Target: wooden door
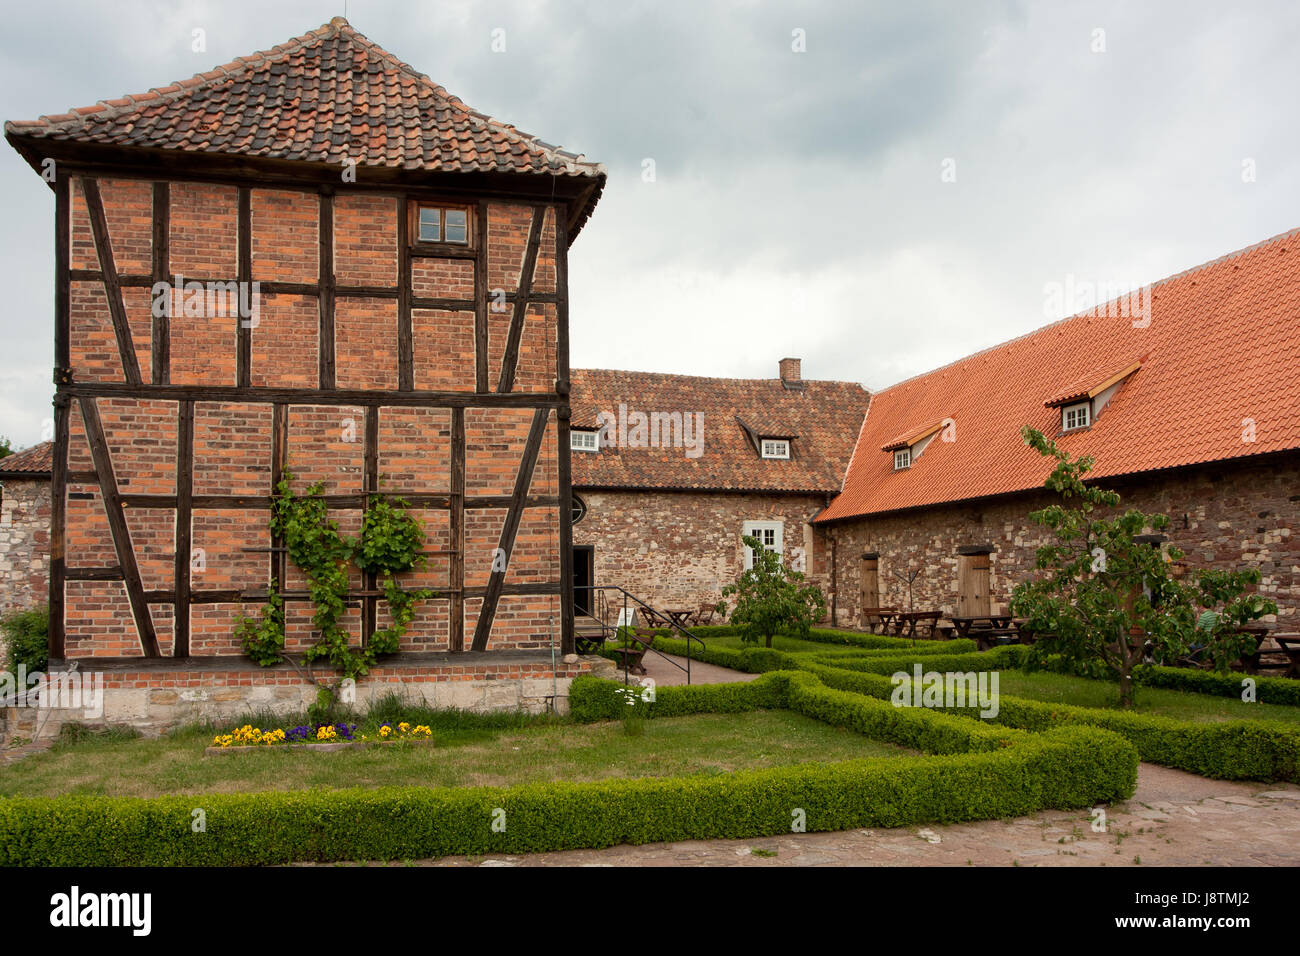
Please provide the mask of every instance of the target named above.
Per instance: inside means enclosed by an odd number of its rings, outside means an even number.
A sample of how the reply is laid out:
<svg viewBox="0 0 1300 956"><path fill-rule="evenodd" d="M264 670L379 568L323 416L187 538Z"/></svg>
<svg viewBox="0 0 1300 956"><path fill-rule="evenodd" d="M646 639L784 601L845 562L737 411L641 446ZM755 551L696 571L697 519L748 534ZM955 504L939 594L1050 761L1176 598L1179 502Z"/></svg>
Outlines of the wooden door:
<svg viewBox="0 0 1300 956"><path fill-rule="evenodd" d="M988 554L966 554L958 556L958 604L957 613L962 616L983 615L991 615L990 576L990 558Z"/></svg>

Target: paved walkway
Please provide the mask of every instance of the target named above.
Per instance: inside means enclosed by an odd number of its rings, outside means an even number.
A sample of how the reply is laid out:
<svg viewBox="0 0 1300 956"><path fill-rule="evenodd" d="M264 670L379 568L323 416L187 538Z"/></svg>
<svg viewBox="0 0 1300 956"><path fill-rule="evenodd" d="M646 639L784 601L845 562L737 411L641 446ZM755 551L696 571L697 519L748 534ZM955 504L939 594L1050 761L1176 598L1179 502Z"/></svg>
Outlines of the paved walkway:
<svg viewBox="0 0 1300 956"><path fill-rule="evenodd" d="M1088 811L1047 811L1019 819L938 826L800 834L746 840L715 840L487 858L452 857L430 862L437 866L905 866L984 865L1057 866L1211 865L1300 866L1300 786L1216 781L1146 763L1140 766L1137 792L1131 801L1106 809L1106 832L1094 832Z"/></svg>
<svg viewBox="0 0 1300 956"><path fill-rule="evenodd" d="M643 664L647 672L646 676L652 678L657 686L678 686L687 684L685 671L680 668L686 668L687 662L686 658L672 655L660 655L652 651L646 653L643 659ZM690 663L691 684L713 684L755 680L760 675L741 672L698 661L693 659ZM621 668L618 673L621 680L623 673ZM676 662L677 666L669 661Z"/></svg>

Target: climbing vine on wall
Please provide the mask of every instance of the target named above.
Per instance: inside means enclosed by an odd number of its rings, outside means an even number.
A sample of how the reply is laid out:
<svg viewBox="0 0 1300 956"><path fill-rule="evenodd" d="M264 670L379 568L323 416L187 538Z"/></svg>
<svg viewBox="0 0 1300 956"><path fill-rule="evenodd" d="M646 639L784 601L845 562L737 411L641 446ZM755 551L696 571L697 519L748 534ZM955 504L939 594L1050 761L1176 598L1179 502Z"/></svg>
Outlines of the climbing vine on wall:
<svg viewBox="0 0 1300 956"><path fill-rule="evenodd" d="M293 475L286 468L276 486L277 495L271 508L270 531L284 542L289 558L305 575L314 610L312 621L318 639L303 655L308 662L324 659L347 678L363 677L381 656L397 652L401 638L413 621L418 603L437 596L431 589L404 589L395 576L422 566L423 528L409 512L405 499L371 495L358 538L343 536L336 522L330 518L321 483L315 483L299 494L292 489ZM376 630L364 647L351 646L348 629L341 623L345 614L350 568L354 564L364 572L380 575L392 623ZM284 602L273 580L268 602L257 619L241 618L235 628L246 656L264 667L284 659Z"/></svg>

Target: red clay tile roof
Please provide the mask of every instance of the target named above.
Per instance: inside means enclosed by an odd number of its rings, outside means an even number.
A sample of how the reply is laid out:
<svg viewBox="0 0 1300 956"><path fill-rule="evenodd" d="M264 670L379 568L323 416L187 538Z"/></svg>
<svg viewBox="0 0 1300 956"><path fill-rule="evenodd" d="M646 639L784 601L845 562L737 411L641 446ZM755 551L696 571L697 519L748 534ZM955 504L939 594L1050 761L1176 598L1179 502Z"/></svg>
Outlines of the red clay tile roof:
<svg viewBox="0 0 1300 956"><path fill-rule="evenodd" d="M8 136L205 153L236 154L282 160L448 172L499 172L582 177L603 184L605 169L478 112L353 29L341 16L321 27L267 51L256 53L167 86L32 121L6 122Z"/></svg>
<svg viewBox="0 0 1300 956"><path fill-rule="evenodd" d="M1078 378L1055 395L1044 401L1045 406L1058 406L1083 400L1094 397L1105 388L1141 367L1142 357L1133 357L1095 369Z"/></svg>
<svg viewBox="0 0 1300 956"><path fill-rule="evenodd" d="M838 493L852 450L856 428L866 411L869 395L858 383L805 380L803 390L787 390L778 379L732 379L606 370L575 369L572 373L572 426L598 428L598 414L604 410L633 429L632 412L698 413L703 424L702 454L688 458L685 447L607 447L598 452L572 452L573 487L692 489L827 493ZM761 458L737 418L767 437L792 436L790 460ZM617 428L610 430L617 442Z"/></svg>
<svg viewBox="0 0 1300 956"><path fill-rule="evenodd" d="M894 451L909 447L921 439L943 428L943 421L937 421L919 426L911 429L881 446L881 451Z"/></svg>
<svg viewBox="0 0 1300 956"><path fill-rule="evenodd" d="M1131 317L1074 316L874 394L842 492L817 519L824 521L1040 488L1050 470L1048 462L1023 443L1018 430L1029 424L1054 438L1060 431L1060 410L1043 404L1103 368L1119 371L1135 355L1146 355L1141 369L1124 381L1092 426L1056 438L1066 452L1095 457L1094 477L1106 477L1300 449L1300 230L1296 230L1153 284L1149 325L1136 327ZM892 457L878 449L917 423L954 419L954 442L934 440L912 468L894 472Z"/></svg>
<svg viewBox="0 0 1300 956"><path fill-rule="evenodd" d="M29 476L33 478L49 477L52 471L53 451L53 442L46 441L0 459L0 475Z"/></svg>

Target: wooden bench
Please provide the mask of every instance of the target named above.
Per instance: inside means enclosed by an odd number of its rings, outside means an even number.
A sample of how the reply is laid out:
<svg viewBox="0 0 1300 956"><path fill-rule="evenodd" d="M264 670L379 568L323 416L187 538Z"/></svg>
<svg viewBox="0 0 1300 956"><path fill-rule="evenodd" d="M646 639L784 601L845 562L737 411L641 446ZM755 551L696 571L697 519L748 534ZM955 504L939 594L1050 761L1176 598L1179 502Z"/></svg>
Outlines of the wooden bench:
<svg viewBox="0 0 1300 956"><path fill-rule="evenodd" d="M655 631L650 628L636 628L628 637L628 646L613 648L613 652L618 656L621 669L634 674L645 675L646 671L643 662L644 654L652 648Z"/></svg>

